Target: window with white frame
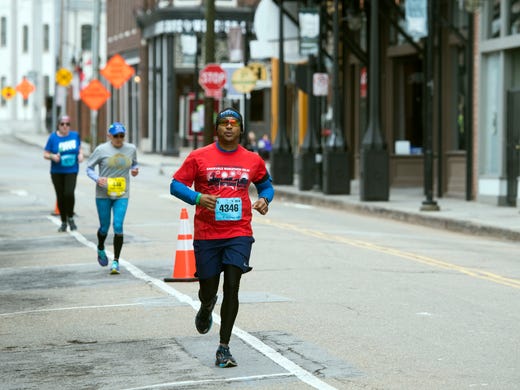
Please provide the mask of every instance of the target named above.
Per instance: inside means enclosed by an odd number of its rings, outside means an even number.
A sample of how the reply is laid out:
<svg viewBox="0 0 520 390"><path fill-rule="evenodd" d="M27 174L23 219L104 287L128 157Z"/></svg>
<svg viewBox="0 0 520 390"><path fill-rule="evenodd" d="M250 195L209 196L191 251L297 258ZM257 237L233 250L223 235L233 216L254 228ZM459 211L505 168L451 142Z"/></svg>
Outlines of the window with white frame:
<svg viewBox="0 0 520 390"><path fill-rule="evenodd" d="M510 27L509 31L511 35L518 34L520 34L520 0L512 0L511 4L510 13Z"/></svg>
<svg viewBox="0 0 520 390"><path fill-rule="evenodd" d="M92 48L92 25L82 25L81 28L81 49L84 50L91 50Z"/></svg>

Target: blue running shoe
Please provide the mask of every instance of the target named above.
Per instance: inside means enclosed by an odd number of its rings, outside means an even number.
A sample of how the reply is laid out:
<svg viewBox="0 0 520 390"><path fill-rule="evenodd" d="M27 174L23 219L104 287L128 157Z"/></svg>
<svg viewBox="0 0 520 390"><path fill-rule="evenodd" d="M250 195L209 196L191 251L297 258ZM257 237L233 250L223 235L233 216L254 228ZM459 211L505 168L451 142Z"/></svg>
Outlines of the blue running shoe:
<svg viewBox="0 0 520 390"><path fill-rule="evenodd" d="M110 273L113 274L120 274L119 267L119 262L117 260L113 260L112 263L111 269Z"/></svg>
<svg viewBox="0 0 520 390"><path fill-rule="evenodd" d="M216 360L215 365L220 367L223 368L230 367L234 367L238 366L236 361L231 354L230 351L229 347L227 347L219 346L216 352Z"/></svg>
<svg viewBox="0 0 520 390"><path fill-rule="evenodd" d="M97 259L100 266L104 267L108 265L108 258L104 250L99 250L98 248L97 255Z"/></svg>

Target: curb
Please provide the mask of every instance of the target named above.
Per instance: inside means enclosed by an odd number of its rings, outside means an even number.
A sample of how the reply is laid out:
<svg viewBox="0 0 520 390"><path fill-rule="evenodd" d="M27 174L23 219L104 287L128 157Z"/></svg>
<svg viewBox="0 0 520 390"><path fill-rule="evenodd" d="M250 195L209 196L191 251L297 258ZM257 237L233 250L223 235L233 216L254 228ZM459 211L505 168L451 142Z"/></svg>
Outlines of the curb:
<svg viewBox="0 0 520 390"><path fill-rule="evenodd" d="M440 217L429 214L427 216L416 213L392 209L374 205L356 204L346 202L341 200L325 198L304 194L292 192L277 188L276 191L276 197L280 199L289 199L300 203L356 213L362 215L367 215L377 217L381 217L402 222L421 225L437 229L447 230L482 237L490 237L502 240L515 241L520 241L520 232L513 231L497 227L444 217Z"/></svg>

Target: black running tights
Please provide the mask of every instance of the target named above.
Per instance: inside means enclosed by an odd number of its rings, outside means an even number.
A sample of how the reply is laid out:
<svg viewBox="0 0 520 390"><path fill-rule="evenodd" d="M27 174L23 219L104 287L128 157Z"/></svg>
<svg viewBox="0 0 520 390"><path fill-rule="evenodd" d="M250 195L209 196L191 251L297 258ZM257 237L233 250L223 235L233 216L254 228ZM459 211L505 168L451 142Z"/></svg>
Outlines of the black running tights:
<svg viewBox="0 0 520 390"><path fill-rule="evenodd" d="M225 263L223 272L224 276L223 293L223 297L220 315L221 315L220 344L229 344L232 330L239 308L239 301L238 296L240 281L242 273L242 269ZM220 279L220 274L208 279L199 280L200 291L199 296L202 305L210 303L217 293Z"/></svg>
<svg viewBox="0 0 520 390"><path fill-rule="evenodd" d="M76 185L77 173L59 174L54 173L50 175L53 183L56 195L58 208L60 212L61 221L66 223L67 218L71 218L74 216L74 212L75 198L74 194Z"/></svg>

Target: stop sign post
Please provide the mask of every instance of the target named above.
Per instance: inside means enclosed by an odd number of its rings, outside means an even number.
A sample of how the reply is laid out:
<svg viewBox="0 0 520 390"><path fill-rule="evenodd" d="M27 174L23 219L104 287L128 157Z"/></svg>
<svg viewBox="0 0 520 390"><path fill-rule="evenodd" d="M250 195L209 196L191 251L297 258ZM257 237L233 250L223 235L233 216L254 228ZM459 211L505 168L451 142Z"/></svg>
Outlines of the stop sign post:
<svg viewBox="0 0 520 390"><path fill-rule="evenodd" d="M220 98L222 97L222 90L227 80L225 72L220 65L216 64L207 64L201 71L199 75L199 83L204 90L207 97Z"/></svg>

